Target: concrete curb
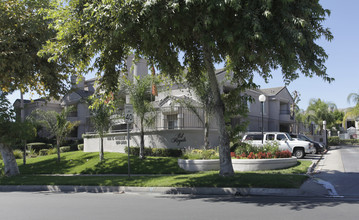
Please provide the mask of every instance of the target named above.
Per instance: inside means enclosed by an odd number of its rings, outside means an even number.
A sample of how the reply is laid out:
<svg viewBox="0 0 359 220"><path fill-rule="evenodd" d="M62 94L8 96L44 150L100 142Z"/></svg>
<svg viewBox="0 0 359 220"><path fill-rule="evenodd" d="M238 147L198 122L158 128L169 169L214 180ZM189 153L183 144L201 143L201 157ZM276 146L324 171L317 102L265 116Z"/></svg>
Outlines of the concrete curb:
<svg viewBox="0 0 359 220"><path fill-rule="evenodd" d="M221 188L205 187L187 188L183 187L179 188L171 187L134 187L112 186L76 186L54 185L28 185L18 186L4 185L0 187L0 192L12 192L16 191L31 192L43 192L66 193L78 193L82 192L93 193L146 193L169 194L178 194L201 195L225 195L248 196L305 196L305 192L300 189L283 189L261 188Z"/></svg>

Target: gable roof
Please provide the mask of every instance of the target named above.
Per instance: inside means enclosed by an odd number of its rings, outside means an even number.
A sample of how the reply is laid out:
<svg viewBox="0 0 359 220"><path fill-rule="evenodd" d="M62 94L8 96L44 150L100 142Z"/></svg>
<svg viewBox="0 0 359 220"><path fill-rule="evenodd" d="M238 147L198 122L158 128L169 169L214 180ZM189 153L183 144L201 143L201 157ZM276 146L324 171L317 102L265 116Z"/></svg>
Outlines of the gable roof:
<svg viewBox="0 0 359 220"><path fill-rule="evenodd" d="M269 96L274 96L278 94L284 89L287 87L284 86L282 87L277 87L273 88L261 89L260 90L264 95Z"/></svg>

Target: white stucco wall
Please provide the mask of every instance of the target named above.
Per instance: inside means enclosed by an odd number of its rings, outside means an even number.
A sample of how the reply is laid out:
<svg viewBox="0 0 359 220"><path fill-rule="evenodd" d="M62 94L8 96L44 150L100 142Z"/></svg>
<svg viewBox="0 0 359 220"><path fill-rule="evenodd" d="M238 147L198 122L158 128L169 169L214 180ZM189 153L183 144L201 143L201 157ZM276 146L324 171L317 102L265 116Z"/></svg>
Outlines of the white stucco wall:
<svg viewBox="0 0 359 220"><path fill-rule="evenodd" d="M204 133L202 129L195 130L164 130L160 131L146 132L145 139L145 147L158 148L199 148L203 147L203 141ZM125 147L128 147L127 140L127 132L121 133L108 133L104 139L104 152L119 152L124 153ZM100 138L96 135L85 135L84 140L84 152L98 152L100 147ZM209 140L211 147L217 147L219 144L219 136L218 132L214 131L210 131ZM140 146L140 136L138 132L130 133L130 146Z"/></svg>

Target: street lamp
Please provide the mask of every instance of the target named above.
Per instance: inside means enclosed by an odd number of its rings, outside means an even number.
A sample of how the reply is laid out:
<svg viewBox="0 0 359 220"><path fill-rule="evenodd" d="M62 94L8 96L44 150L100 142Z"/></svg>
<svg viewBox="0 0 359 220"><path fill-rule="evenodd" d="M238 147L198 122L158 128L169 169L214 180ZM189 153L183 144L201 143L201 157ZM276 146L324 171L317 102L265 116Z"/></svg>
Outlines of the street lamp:
<svg viewBox="0 0 359 220"><path fill-rule="evenodd" d="M259 101L261 102L261 106L262 122L262 145L263 143L264 134L263 129L264 131L263 123L264 107L264 103L266 100L266 96L262 94L259 96Z"/></svg>
<svg viewBox="0 0 359 220"><path fill-rule="evenodd" d="M325 147L326 149L328 145L327 144L327 125L326 127L327 123L324 119L323 124L323 129L325 133Z"/></svg>

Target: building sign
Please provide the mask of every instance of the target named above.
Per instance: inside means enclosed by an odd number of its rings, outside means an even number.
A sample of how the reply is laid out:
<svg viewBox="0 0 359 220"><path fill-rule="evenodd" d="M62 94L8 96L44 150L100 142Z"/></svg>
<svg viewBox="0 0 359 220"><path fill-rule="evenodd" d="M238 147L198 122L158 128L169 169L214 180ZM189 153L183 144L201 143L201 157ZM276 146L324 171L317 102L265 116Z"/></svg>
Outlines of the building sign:
<svg viewBox="0 0 359 220"><path fill-rule="evenodd" d="M173 143L177 143L177 147L178 146L182 143L180 142L186 142L186 136L185 138L184 133L178 133L178 135L171 139L172 144Z"/></svg>
<svg viewBox="0 0 359 220"><path fill-rule="evenodd" d="M127 143L126 136L117 136L115 137L108 137L107 140L110 141L115 141L116 145L126 145Z"/></svg>

